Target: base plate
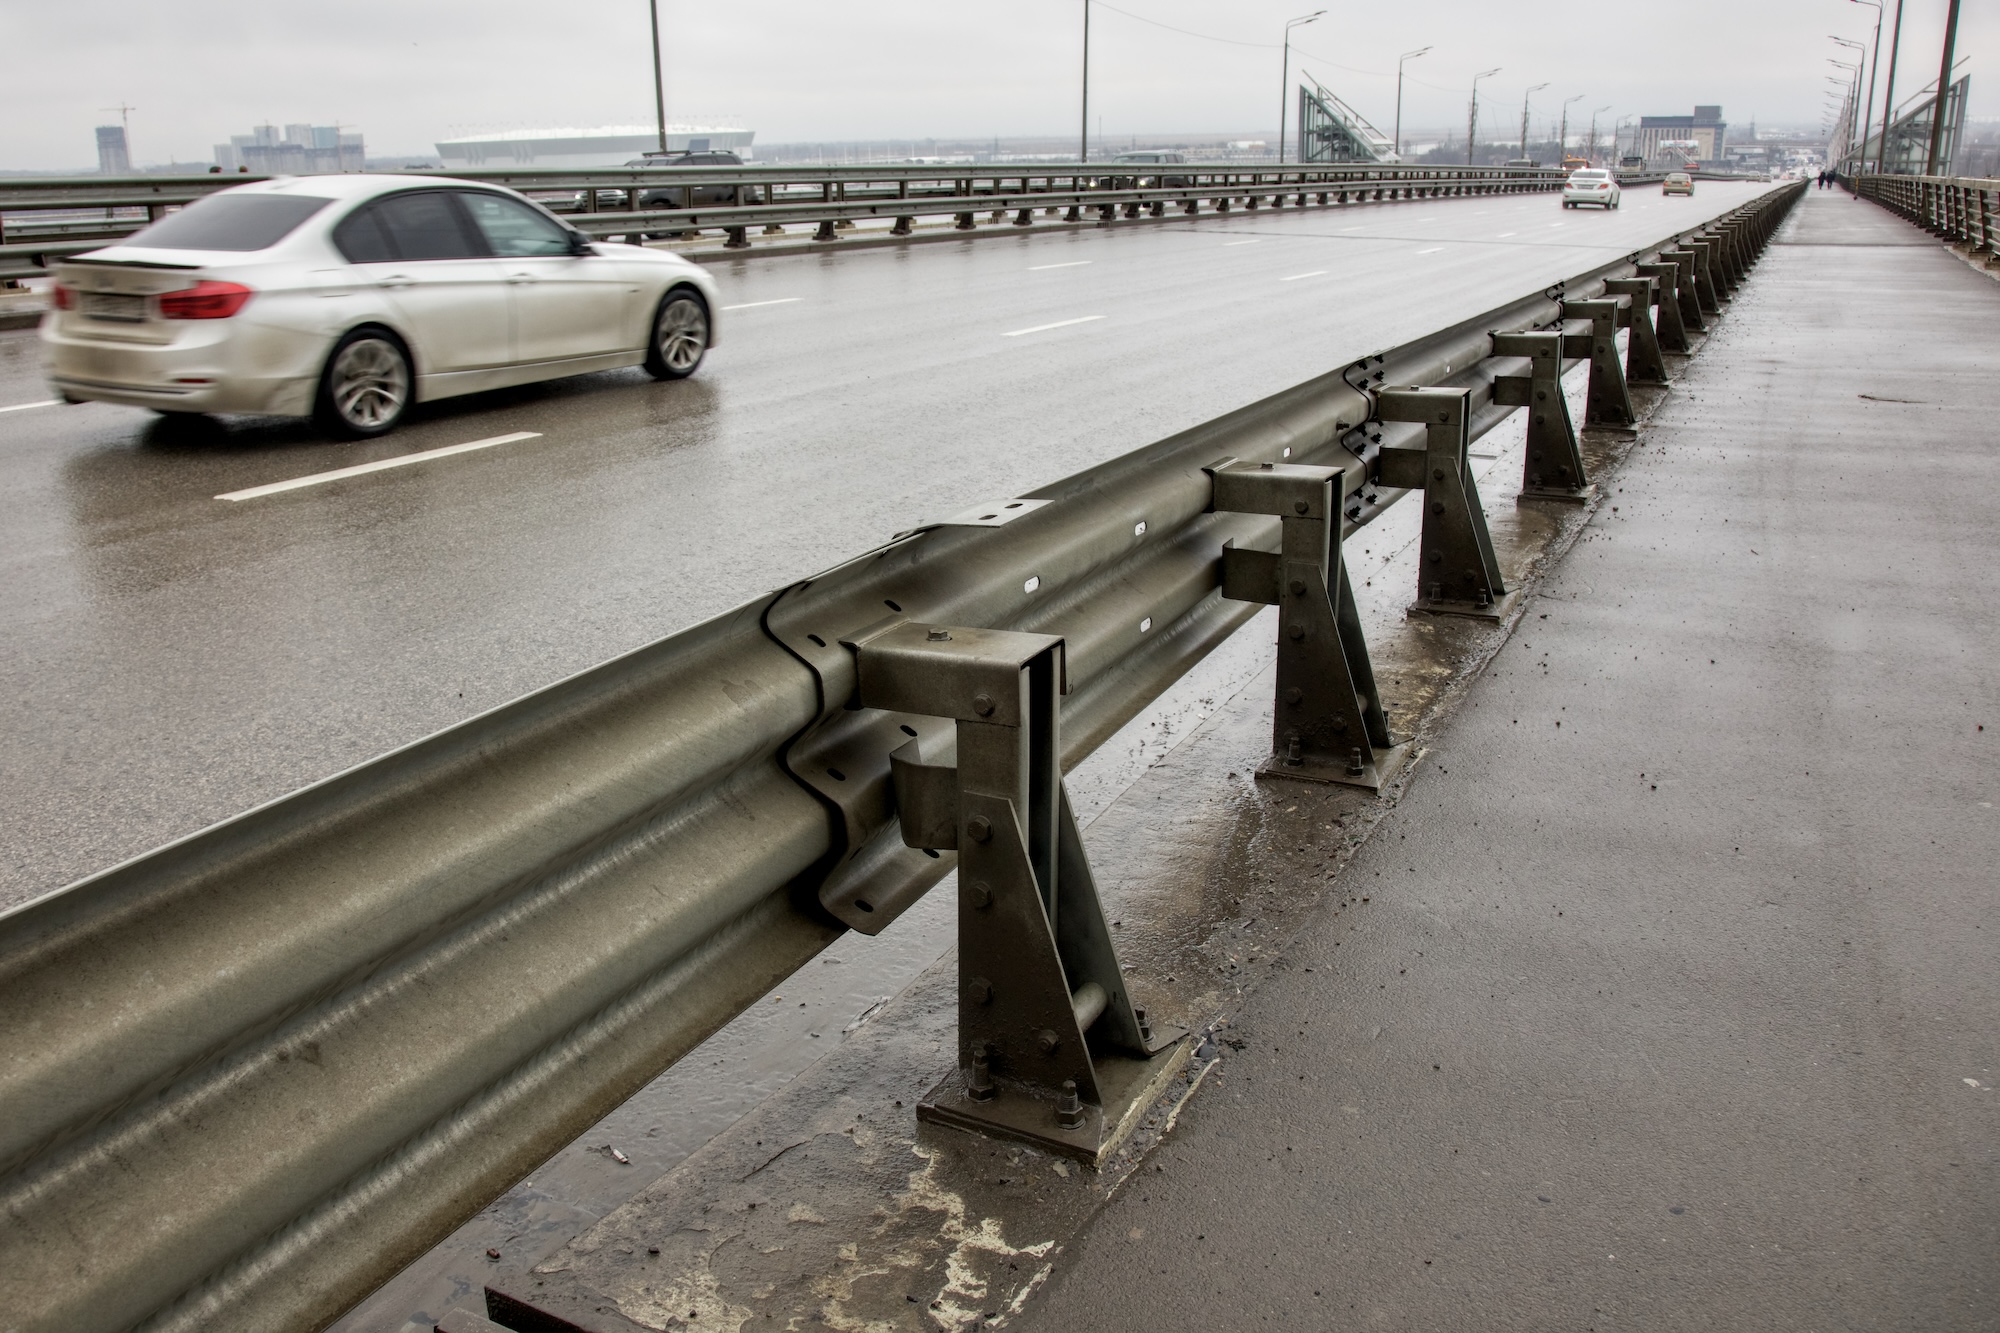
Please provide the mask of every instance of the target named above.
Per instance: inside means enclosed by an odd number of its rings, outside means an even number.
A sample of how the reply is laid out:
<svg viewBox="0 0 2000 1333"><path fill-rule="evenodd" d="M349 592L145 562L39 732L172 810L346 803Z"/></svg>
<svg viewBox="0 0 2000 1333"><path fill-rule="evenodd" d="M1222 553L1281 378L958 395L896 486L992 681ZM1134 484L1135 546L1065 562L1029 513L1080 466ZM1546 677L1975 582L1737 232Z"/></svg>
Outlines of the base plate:
<svg viewBox="0 0 2000 1333"><path fill-rule="evenodd" d="M1552 501L1564 503L1586 504L1597 494L1595 483L1578 488L1536 487L1525 487L1517 494L1517 504L1530 501Z"/></svg>
<svg viewBox="0 0 2000 1333"><path fill-rule="evenodd" d="M1185 1032L1169 1033L1148 1060L1120 1054L1095 1055L1094 1062L1104 1105L1083 1105L1084 1122L1076 1129L1065 1129L1057 1123L1053 1096L1039 1096L1016 1085L1002 1084L990 1100L978 1101L966 1095L963 1071L953 1071L917 1104L917 1119L990 1136L1025 1142L1098 1168L1136 1129L1143 1114L1190 1061L1192 1046Z"/></svg>
<svg viewBox="0 0 2000 1333"><path fill-rule="evenodd" d="M1582 436L1595 436L1625 439L1636 439L1640 433L1635 426L1611 424L1589 424L1582 427Z"/></svg>
<svg viewBox="0 0 2000 1333"><path fill-rule="evenodd" d="M1420 598L1406 608L1406 615L1424 615L1453 616L1499 622L1509 615L1519 600L1519 590L1514 590L1504 594L1497 600L1485 606L1470 602Z"/></svg>
<svg viewBox="0 0 2000 1333"><path fill-rule="evenodd" d="M1374 792L1389 784L1408 763L1412 752L1412 742L1406 741L1384 750L1377 750L1373 761L1364 765L1361 775L1352 774L1345 763L1319 765L1306 762L1291 765L1276 755L1268 757L1255 772L1258 778L1279 778L1355 787Z"/></svg>

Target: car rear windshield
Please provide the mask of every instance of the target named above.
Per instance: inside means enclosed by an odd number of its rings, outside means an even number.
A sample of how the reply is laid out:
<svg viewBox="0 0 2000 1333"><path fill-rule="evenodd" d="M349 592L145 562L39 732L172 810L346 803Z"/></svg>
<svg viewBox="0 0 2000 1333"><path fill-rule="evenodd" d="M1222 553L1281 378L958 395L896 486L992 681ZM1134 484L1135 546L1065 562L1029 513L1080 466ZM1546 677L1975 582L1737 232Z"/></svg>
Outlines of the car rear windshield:
<svg viewBox="0 0 2000 1333"><path fill-rule="evenodd" d="M307 219L333 201L326 197L260 193L224 193L202 199L128 237L120 244L163 249L248 252L266 249L283 239Z"/></svg>
<svg viewBox="0 0 2000 1333"><path fill-rule="evenodd" d="M1571 180L1598 181L1608 179L1608 173L1601 171L1591 171L1579 170L1572 173Z"/></svg>

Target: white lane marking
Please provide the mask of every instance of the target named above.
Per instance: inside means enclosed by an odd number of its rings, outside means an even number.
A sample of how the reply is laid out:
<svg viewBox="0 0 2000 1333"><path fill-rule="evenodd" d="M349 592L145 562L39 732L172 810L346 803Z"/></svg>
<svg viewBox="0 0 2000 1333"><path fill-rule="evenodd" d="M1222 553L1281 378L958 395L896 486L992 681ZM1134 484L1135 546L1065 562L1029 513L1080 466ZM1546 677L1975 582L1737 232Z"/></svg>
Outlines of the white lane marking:
<svg viewBox="0 0 2000 1333"><path fill-rule="evenodd" d="M43 400L0 407L0 413L32 409L60 405L61 400Z"/></svg>
<svg viewBox="0 0 2000 1333"><path fill-rule="evenodd" d="M1324 275L1328 271L1320 270L1280 278L1279 280L1286 282L1310 278Z"/></svg>
<svg viewBox="0 0 2000 1333"><path fill-rule="evenodd" d="M1104 319L1103 315L1090 315L1003 333L1001 336L1010 337L1017 337L1071 326Z"/></svg>
<svg viewBox="0 0 2000 1333"><path fill-rule="evenodd" d="M508 434L314 474L217 495L215 499L237 502L454 455L527 439L540 438L541 432L516 432Z"/></svg>
<svg viewBox="0 0 2000 1333"><path fill-rule="evenodd" d="M719 308L723 311L733 311L798 302L804 298L779 298L768 300L728 305Z"/></svg>
<svg viewBox="0 0 2000 1333"><path fill-rule="evenodd" d="M1446 247L1435 247L1417 251L1416 255L1427 255L1441 252Z"/></svg>
<svg viewBox="0 0 2000 1333"><path fill-rule="evenodd" d="M1549 224L1550 229L1561 228L1567 224L1562 222L1556 222L1558 223Z"/></svg>
<svg viewBox="0 0 2000 1333"><path fill-rule="evenodd" d="M1223 248L1228 248L1232 247L1258 243L1261 238L1251 239L1225 243Z"/></svg>
<svg viewBox="0 0 2000 1333"><path fill-rule="evenodd" d="M1070 261L1066 262L1029 266L1027 271L1043 271L1089 265L1095 261Z"/></svg>
<svg viewBox="0 0 2000 1333"><path fill-rule="evenodd" d="M1356 225L1347 227L1340 229L1344 232L1358 231L1363 229L1363 225Z"/></svg>
<svg viewBox="0 0 2000 1333"><path fill-rule="evenodd" d="M1519 232L1511 232L1501 233L1495 239L1503 239L1517 236Z"/></svg>

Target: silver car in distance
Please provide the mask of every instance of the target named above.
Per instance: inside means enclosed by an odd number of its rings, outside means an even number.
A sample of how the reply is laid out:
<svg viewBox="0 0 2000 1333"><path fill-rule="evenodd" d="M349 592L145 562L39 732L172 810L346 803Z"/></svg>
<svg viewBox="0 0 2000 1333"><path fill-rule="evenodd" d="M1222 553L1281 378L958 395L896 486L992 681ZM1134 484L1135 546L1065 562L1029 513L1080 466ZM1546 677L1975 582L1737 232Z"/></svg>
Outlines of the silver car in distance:
<svg viewBox="0 0 2000 1333"><path fill-rule="evenodd" d="M48 377L62 398L137 405L163 412L310 415L335 434L366 438L390 431L412 403L621 366L640 365L661 380L688 376L716 341L717 285L699 266L671 253L590 240L511 190L446 178L370 175L281 178L218 191L107 248L62 261L55 269L53 309L40 326Z"/></svg>

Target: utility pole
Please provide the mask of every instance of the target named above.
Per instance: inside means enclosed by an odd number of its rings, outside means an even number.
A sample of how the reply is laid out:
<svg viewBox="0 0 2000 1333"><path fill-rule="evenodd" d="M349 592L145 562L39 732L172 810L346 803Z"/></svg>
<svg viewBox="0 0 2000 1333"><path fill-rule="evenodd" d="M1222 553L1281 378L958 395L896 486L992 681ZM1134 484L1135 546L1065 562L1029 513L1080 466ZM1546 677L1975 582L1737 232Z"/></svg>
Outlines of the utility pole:
<svg viewBox="0 0 2000 1333"><path fill-rule="evenodd" d="M1289 76L1289 36L1293 27L1311 24L1328 11L1322 9L1311 14L1290 19L1285 25L1283 47L1284 52L1281 70L1281 115L1277 159L1281 167L1285 160L1286 126L1290 95Z"/></svg>
<svg viewBox="0 0 2000 1333"><path fill-rule="evenodd" d="M1931 132L1924 175L1936 175L1940 167L1948 89L1952 72L1955 39L1960 10L1960 0L1950 0L1948 9L1941 61L1932 116Z"/></svg>
<svg viewBox="0 0 2000 1333"><path fill-rule="evenodd" d="M1500 72L1500 67L1495 68L1475 75L1472 82L1468 126L1467 166L1474 165L1476 142L1476 130L1478 115L1477 84L1483 79Z"/></svg>
<svg viewBox="0 0 2000 1333"><path fill-rule="evenodd" d="M1403 92L1404 64L1410 59L1420 57L1434 48L1426 47L1413 51L1404 53L1399 59L1398 66L1395 126L1395 152L1400 162L1402 154L1400 127Z"/></svg>
<svg viewBox="0 0 2000 1333"><path fill-rule="evenodd" d="M664 100L664 83L659 29L658 0L649 0L651 27L653 64L655 78L656 108L658 128L659 151L664 155L669 149L668 131Z"/></svg>
<svg viewBox="0 0 2000 1333"><path fill-rule="evenodd" d="M1551 85L1545 84L1531 86L1524 95L1522 121L1520 158L1528 159L1529 117L1529 102L1534 92L1544 89Z"/></svg>
<svg viewBox="0 0 2000 1333"><path fill-rule="evenodd" d="M1080 143L1079 162L1088 162L1089 99L1088 94L1089 72L1089 34L1090 0L1083 0L1083 50L1082 73L1082 104L1080 126Z"/></svg>
<svg viewBox="0 0 2000 1333"><path fill-rule="evenodd" d="M1607 105L1593 110L1586 150L1586 156L1590 161L1592 165L1596 165L1595 160L1597 154L1596 127L1598 115L1603 111L1611 109L1611 105Z"/></svg>
<svg viewBox="0 0 2000 1333"><path fill-rule="evenodd" d="M1843 146L1841 158L1845 161L1851 149L1858 154L1856 127L1862 123L1864 118L1857 105L1866 61L1864 44L1830 35L1830 39L1856 53L1857 62L1850 66L1838 61L1831 62L1852 71L1853 90L1849 97L1847 124L1844 131L1847 141Z"/></svg>
<svg viewBox="0 0 2000 1333"><path fill-rule="evenodd" d="M1558 167L1567 157L1567 108L1571 103L1581 100L1586 95L1578 94L1564 101L1562 105L1560 125L1558 133Z"/></svg>
<svg viewBox="0 0 2000 1333"><path fill-rule="evenodd" d="M1882 131L1878 143L1877 174L1886 172L1886 153L1893 103L1893 91L1898 58L1903 0L1897 0L1892 36L1891 66L1885 83L1883 109Z"/></svg>

